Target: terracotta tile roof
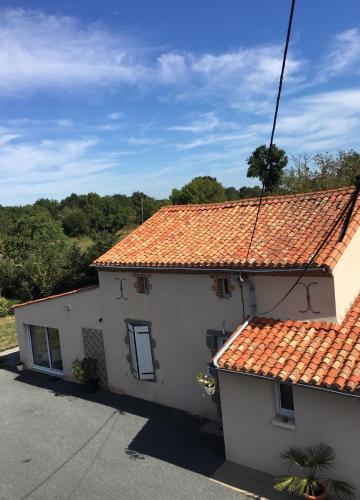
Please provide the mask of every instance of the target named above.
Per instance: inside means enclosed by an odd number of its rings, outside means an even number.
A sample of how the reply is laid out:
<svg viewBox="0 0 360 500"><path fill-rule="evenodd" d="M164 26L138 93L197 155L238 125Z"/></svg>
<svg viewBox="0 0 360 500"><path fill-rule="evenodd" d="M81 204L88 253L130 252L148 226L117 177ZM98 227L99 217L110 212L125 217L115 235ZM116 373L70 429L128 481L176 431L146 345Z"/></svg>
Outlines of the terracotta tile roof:
<svg viewBox="0 0 360 500"><path fill-rule="evenodd" d="M355 301L342 324L323 322L282 321L264 318L254 318L226 350L218 362L220 368L245 373L261 375L293 383L307 384L335 390L356 393L360 393L360 294Z"/></svg>
<svg viewBox="0 0 360 500"><path fill-rule="evenodd" d="M12 310L17 308L22 307L36 303L42 302L54 299L60 298L66 296L88 291L99 288L98 287L98 285L90 285L88 286L73 290L59 294L53 295L42 298L29 301L12 306Z"/></svg>
<svg viewBox="0 0 360 500"><path fill-rule="evenodd" d="M247 249L258 205L258 199L250 199L216 204L200 205L170 206L164 207L139 227L94 262L96 266L152 267L225 268L248 267L275 268L302 267L307 263L322 239L352 193L354 188L344 188L336 190L288 196L265 198L260 214L257 229L249 259L245 262ZM360 202L358 201L346 236L342 243L337 243L338 231L323 249L317 259L316 265L333 268L360 224Z"/></svg>

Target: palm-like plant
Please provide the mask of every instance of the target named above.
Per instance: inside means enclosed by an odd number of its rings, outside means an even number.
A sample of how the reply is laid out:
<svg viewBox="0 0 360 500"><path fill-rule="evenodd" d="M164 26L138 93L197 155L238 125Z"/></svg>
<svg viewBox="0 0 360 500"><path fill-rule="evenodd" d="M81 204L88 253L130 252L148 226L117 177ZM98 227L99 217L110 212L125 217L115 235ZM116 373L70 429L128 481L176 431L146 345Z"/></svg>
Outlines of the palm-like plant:
<svg viewBox="0 0 360 500"><path fill-rule="evenodd" d="M325 444L318 444L313 447L309 447L303 450L297 447L292 447L280 457L287 461L291 469L296 467L299 471L300 475L285 475L275 479L274 488L278 491L286 490L290 493L308 497L310 496L315 497L323 494L325 490L330 494L339 499L354 497L354 487L349 483L342 481L322 478L320 473L333 467L335 463L335 454L332 448Z"/></svg>

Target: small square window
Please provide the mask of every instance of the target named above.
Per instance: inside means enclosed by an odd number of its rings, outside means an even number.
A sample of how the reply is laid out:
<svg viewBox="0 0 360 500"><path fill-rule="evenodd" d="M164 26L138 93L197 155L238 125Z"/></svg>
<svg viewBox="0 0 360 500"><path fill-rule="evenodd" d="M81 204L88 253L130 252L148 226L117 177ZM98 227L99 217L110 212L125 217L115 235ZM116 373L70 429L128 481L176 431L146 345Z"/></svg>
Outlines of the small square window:
<svg viewBox="0 0 360 500"><path fill-rule="evenodd" d="M231 298L234 287L233 283L231 281L231 277L230 273L222 273L220 274L214 274L209 276L213 279L212 289L215 293L218 298L222 299L226 299Z"/></svg>
<svg viewBox="0 0 360 500"><path fill-rule="evenodd" d="M227 278L224 278L221 280L222 284L222 293L224 297L226 297L230 295L229 288L229 283Z"/></svg>
<svg viewBox="0 0 360 500"><path fill-rule="evenodd" d="M135 283L135 287L138 293L141 294L149 294L150 292L151 287L150 282L149 275L145 274L140 274L136 275Z"/></svg>
<svg viewBox="0 0 360 500"><path fill-rule="evenodd" d="M293 389L292 385L283 383L276 383L276 396L277 410L277 414L281 416L293 418L295 417L294 403L293 396Z"/></svg>
<svg viewBox="0 0 360 500"><path fill-rule="evenodd" d="M227 298L231 297L230 287L228 278L220 278L218 279L218 283L219 297L222 298Z"/></svg>

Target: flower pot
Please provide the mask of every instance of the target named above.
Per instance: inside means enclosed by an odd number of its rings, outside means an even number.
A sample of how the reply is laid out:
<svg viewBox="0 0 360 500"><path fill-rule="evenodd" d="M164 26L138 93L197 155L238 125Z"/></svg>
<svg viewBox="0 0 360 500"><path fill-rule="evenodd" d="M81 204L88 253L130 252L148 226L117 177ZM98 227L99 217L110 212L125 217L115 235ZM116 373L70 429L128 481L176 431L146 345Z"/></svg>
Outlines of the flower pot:
<svg viewBox="0 0 360 500"><path fill-rule="evenodd" d="M23 363L18 363L16 366L16 368L18 372L22 372L24 368L24 367Z"/></svg>
<svg viewBox="0 0 360 500"><path fill-rule="evenodd" d="M326 495L325 488L322 484L321 487L321 489L317 495L313 496L314 495L309 495L305 494L304 497L308 500L325 500Z"/></svg>
<svg viewBox="0 0 360 500"><path fill-rule="evenodd" d="M209 395L213 395L215 393L216 387L214 386L204 386L205 392Z"/></svg>
<svg viewBox="0 0 360 500"><path fill-rule="evenodd" d="M99 382L96 378L96 380L91 380L84 383L84 389L86 393L94 393L98 390L99 386Z"/></svg>

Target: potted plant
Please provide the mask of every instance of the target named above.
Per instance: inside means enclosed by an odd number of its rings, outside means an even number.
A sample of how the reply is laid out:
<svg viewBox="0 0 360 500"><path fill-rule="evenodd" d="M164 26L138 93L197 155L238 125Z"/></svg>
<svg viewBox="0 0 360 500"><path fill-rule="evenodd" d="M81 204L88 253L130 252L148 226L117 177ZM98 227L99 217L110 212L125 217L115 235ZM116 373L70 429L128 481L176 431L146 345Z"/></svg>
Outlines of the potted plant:
<svg viewBox="0 0 360 500"><path fill-rule="evenodd" d="M97 359L86 357L81 360L76 359L72 366L72 372L75 378L80 382L84 384L85 392L92 393L97 392L99 385L99 380L97 376Z"/></svg>
<svg viewBox="0 0 360 500"><path fill-rule="evenodd" d="M204 374L200 372L199 372L196 377L198 383L205 391L208 395L212 395L215 393L216 387L216 379L209 374Z"/></svg>
<svg viewBox="0 0 360 500"><path fill-rule="evenodd" d="M354 487L350 484L343 481L324 478L318 475L323 471L332 468L335 463L335 454L332 448L325 444L319 444L302 450L297 447L292 447L285 453L280 456L288 462L290 471L295 468L299 470L299 475L286 475L276 478L274 488L278 491L286 490L290 493L302 496L309 500L324 500L327 494L334 495L337 499L354 498Z"/></svg>

